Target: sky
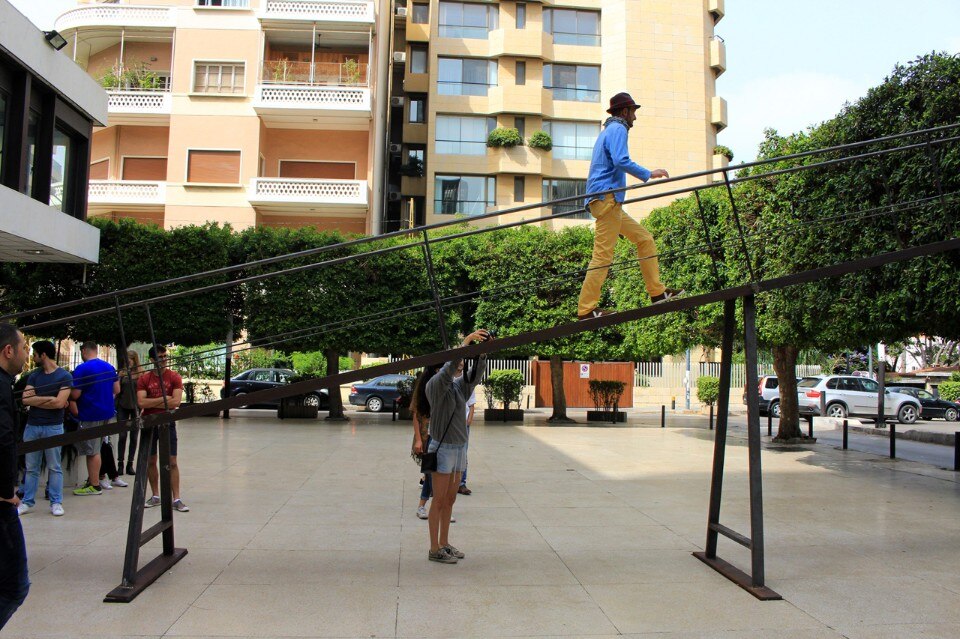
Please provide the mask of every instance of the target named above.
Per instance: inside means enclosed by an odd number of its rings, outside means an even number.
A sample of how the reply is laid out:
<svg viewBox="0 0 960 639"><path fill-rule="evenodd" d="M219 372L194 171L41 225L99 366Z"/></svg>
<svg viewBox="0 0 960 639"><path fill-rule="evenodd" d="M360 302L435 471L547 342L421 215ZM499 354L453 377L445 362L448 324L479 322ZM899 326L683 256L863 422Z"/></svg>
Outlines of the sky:
<svg viewBox="0 0 960 639"><path fill-rule="evenodd" d="M725 15L714 31L726 41L727 70L717 81L717 92L728 101L728 127L718 135L718 143L732 148L737 163L754 159L765 128L770 127L786 134L806 129L836 115L846 102L853 102L884 80L898 63L905 63L933 50L960 54L960 0L916 0L906 3L901 0L725 0ZM73 0L9 0L42 29L51 29L57 16L78 4ZM695 2L701 0L661 0Z"/></svg>

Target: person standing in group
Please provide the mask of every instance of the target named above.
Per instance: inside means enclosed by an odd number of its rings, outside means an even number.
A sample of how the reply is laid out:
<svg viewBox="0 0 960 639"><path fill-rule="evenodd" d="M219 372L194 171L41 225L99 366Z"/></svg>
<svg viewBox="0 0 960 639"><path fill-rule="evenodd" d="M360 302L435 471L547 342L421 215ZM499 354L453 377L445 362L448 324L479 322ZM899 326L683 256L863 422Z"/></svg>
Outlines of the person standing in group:
<svg viewBox="0 0 960 639"><path fill-rule="evenodd" d="M428 379L425 372L423 381L426 389L425 397L429 403L431 419L429 428L430 440L427 453L437 453L437 465L432 477L433 499L429 513L430 548L428 554L428 560L443 563L455 563L465 555L450 543L448 538L450 519L462 473L466 468L466 402L478 383L479 376L469 383L464 376L456 377L456 372L462 360L456 359L448 362L434 375ZM464 338L461 345L466 346L476 341L485 341L493 338L486 330L480 329ZM486 356L480 356L477 366L482 366Z"/></svg>
<svg viewBox="0 0 960 639"><path fill-rule="evenodd" d="M613 259L618 237L622 235L636 246L640 266L647 290L653 303L665 302L680 295L685 291L668 288L661 283L655 242L649 231L623 212L624 190L590 198L586 203L587 208L596 221L595 237L592 257L580 292L577 315L580 321L608 315L613 312L598 307L602 285L606 278ZM636 119L636 110L640 108L628 93L618 93L610 99L609 117L604 123L602 131L595 142L586 186L588 194L626 188L626 173L646 182L652 178L669 178L668 172L663 169L649 170L630 160L627 143L628 134Z"/></svg>
<svg viewBox="0 0 960 639"><path fill-rule="evenodd" d="M24 442L64 434L64 411L71 395L72 375L56 364L56 349L53 343L48 341L37 341L32 347L34 361L38 368L29 375L21 400L24 405L29 407L26 426L23 438ZM62 505L63 479L61 464L61 446L55 446L44 450L29 453L25 456L26 474L23 489L24 494L18 513L25 515L33 510L39 483L41 462L46 457L48 476L48 492L51 503L51 513L55 516L61 516L65 513Z"/></svg>
<svg viewBox="0 0 960 639"><path fill-rule="evenodd" d="M17 409L13 394L14 376L20 374L29 356L27 344L23 334L10 324L0 323L0 537L3 541L0 545L0 630L4 626L27 597L30 587L26 547L18 512L20 502L16 494L18 470L17 457Z"/></svg>
<svg viewBox="0 0 960 639"><path fill-rule="evenodd" d="M181 375L166 367L167 357L167 350L165 346L160 345L149 349L149 357L155 368L142 374L137 382L137 392L138 404L144 416L161 413L178 408L181 402L183 393L183 384ZM170 441L170 477L174 510L188 513L189 509L180 497L180 474L177 460L178 446L176 423L172 421L169 425ZM150 508L160 505L161 501L159 484L158 457L159 443L159 427L153 427L150 437L150 456L148 462L147 475L153 495L145 502L145 507Z"/></svg>
<svg viewBox="0 0 960 639"><path fill-rule="evenodd" d="M112 365L98 357L98 345L92 341L86 341L80 347L82 362L74 371L73 378L74 387L71 396L77 403L77 417L80 431L108 424L115 420L115 396L121 391L116 369ZM85 456L88 473L88 478L85 485L72 491L78 496L92 496L102 494L100 477L102 436L76 443L78 454Z"/></svg>
<svg viewBox="0 0 960 639"><path fill-rule="evenodd" d="M136 419L139 415L139 408L137 404L137 382L142 374L139 355L135 350L129 350L119 372L121 391L117 399L117 421L124 421ZM140 430L134 425L129 430L119 433L118 440L118 459L117 464L119 472L124 472L124 459L127 459L125 471L127 475L135 475L134 464ZM129 435L129 450L125 452L127 445Z"/></svg>

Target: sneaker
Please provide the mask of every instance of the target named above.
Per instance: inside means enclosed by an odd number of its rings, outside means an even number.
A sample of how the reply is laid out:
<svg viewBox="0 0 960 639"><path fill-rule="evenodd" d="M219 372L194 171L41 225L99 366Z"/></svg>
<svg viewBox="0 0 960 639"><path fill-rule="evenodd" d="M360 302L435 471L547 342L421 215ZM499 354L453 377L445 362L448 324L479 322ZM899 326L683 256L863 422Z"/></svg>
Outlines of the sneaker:
<svg viewBox="0 0 960 639"><path fill-rule="evenodd" d="M34 506L30 506L23 502L21 502L17 508L18 516L22 516L29 513L33 510Z"/></svg>
<svg viewBox="0 0 960 639"><path fill-rule="evenodd" d="M450 545L447 545L441 548L446 551L451 555L459 559L463 559L465 556L465 554L456 548Z"/></svg>
<svg viewBox="0 0 960 639"><path fill-rule="evenodd" d="M100 485L101 489L108 490L112 490L113 486L112 481L106 478L101 478Z"/></svg>
<svg viewBox="0 0 960 639"><path fill-rule="evenodd" d="M422 520L427 520L428 518L428 514L424 505L417 508L417 517Z"/></svg>
<svg viewBox="0 0 960 639"><path fill-rule="evenodd" d="M428 551L428 560L441 563L454 564L458 562L458 559L448 551L446 547L442 547L436 552Z"/></svg>
<svg viewBox="0 0 960 639"><path fill-rule="evenodd" d="M173 507L176 511L181 512L189 512L189 508L182 500L178 499L173 502Z"/></svg>
<svg viewBox="0 0 960 639"><path fill-rule="evenodd" d="M161 501L159 496L154 495L149 498L144 504L145 508L150 508L155 507L160 505Z"/></svg>
<svg viewBox="0 0 960 639"><path fill-rule="evenodd" d="M102 494L102 489L98 486L93 486L88 483L82 487L74 490L73 494L77 496L94 496Z"/></svg>
<svg viewBox="0 0 960 639"><path fill-rule="evenodd" d="M116 487L128 487L129 485L128 483L123 480L119 475L118 477L112 480L111 481L113 486Z"/></svg>
<svg viewBox="0 0 960 639"><path fill-rule="evenodd" d="M667 288L659 295L651 297L652 304L657 304L669 301L684 294L685 290L682 289L678 290Z"/></svg>
<svg viewBox="0 0 960 639"><path fill-rule="evenodd" d="M468 496L472 494L472 491L465 485L467 484L461 484L458 490L458 494Z"/></svg>
<svg viewBox="0 0 960 639"><path fill-rule="evenodd" d="M597 318L608 315L614 314L615 311L608 310L599 308L594 308L594 309L584 314L578 315L578 321L583 321L591 319Z"/></svg>
<svg viewBox="0 0 960 639"><path fill-rule="evenodd" d="M126 466L126 474L131 476L136 474L134 467L132 462L128 462Z"/></svg>
<svg viewBox="0 0 960 639"><path fill-rule="evenodd" d="M65 513L64 509L61 503L53 503L50 508L52 516L63 516Z"/></svg>

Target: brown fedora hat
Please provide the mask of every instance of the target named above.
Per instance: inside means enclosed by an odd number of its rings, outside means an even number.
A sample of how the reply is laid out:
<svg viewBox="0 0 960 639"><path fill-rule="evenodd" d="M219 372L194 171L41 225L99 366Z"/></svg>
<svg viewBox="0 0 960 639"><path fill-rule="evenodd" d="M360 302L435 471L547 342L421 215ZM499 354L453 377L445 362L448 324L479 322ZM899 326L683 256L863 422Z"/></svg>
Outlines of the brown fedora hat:
<svg viewBox="0 0 960 639"><path fill-rule="evenodd" d="M629 93L622 92L613 96L610 100L610 105L607 112L612 114L613 112L626 107L640 108L640 105L636 103Z"/></svg>

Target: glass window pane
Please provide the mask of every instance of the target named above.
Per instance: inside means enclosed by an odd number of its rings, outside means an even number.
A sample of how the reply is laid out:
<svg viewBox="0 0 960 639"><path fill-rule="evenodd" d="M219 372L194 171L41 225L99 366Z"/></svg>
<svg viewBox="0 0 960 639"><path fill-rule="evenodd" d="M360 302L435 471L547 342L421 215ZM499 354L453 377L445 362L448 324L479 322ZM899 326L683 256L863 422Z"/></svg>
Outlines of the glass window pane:
<svg viewBox="0 0 960 639"><path fill-rule="evenodd" d="M577 28L577 32L582 35L599 35L599 14L594 12L582 11L578 13Z"/></svg>
<svg viewBox="0 0 960 639"><path fill-rule="evenodd" d="M411 47L411 58L410 73L427 73L427 49L420 47Z"/></svg>
<svg viewBox="0 0 960 639"><path fill-rule="evenodd" d="M66 204L72 185L68 184L70 173L72 169L72 142L70 137L59 129L55 129L54 133L50 185L49 205L61 211L68 211Z"/></svg>
<svg viewBox="0 0 960 639"><path fill-rule="evenodd" d="M438 63L438 82L461 82L462 60L454 58L439 58Z"/></svg>
<svg viewBox="0 0 960 639"><path fill-rule="evenodd" d="M485 28L487 27L488 13L486 6L477 4L465 4L463 7L463 26Z"/></svg>
<svg viewBox="0 0 960 639"><path fill-rule="evenodd" d="M410 123L424 123L424 115L425 105L423 99L414 99L410 101Z"/></svg>
<svg viewBox="0 0 960 639"><path fill-rule="evenodd" d="M526 61L516 61L516 72L515 76L517 85L525 85L526 65Z"/></svg>
<svg viewBox="0 0 960 639"><path fill-rule="evenodd" d="M516 8L516 29L525 29L526 13L526 3L517 3Z"/></svg>
<svg viewBox="0 0 960 639"><path fill-rule="evenodd" d="M416 24L429 24L429 4L423 4L419 3L413 5L412 22Z"/></svg>
<svg viewBox="0 0 960 639"><path fill-rule="evenodd" d="M493 205L493 178L481 176L445 176L437 175L435 179L435 212L441 214L455 214L478 215L486 212L486 208Z"/></svg>
<svg viewBox="0 0 960 639"><path fill-rule="evenodd" d="M577 27L577 16L575 11L567 10L553 10L553 26L554 32L568 33L569 34L576 33Z"/></svg>
<svg viewBox="0 0 960 639"><path fill-rule="evenodd" d="M27 171L26 194L32 196L35 167L38 129L40 116L37 112L31 110L28 119L27 144Z"/></svg>
<svg viewBox="0 0 960 639"><path fill-rule="evenodd" d="M463 6L461 3L449 2L441 2L439 6L440 10L439 25L456 25L458 26L463 24Z"/></svg>
<svg viewBox="0 0 960 639"><path fill-rule="evenodd" d="M599 91L599 67L591 66L579 66L577 69L577 84L578 88L591 90L592 91Z"/></svg>
<svg viewBox="0 0 960 639"><path fill-rule="evenodd" d="M0 168L3 164L3 143L5 135L6 123L6 116L7 96L2 92L0 92Z"/></svg>
<svg viewBox="0 0 960 639"><path fill-rule="evenodd" d="M552 33L552 19L553 9L544 8L543 11L543 27L544 31L548 33Z"/></svg>
<svg viewBox="0 0 960 639"><path fill-rule="evenodd" d="M879 390L879 384L871 379L861 378L859 381L861 382L863 389L867 392L877 393Z"/></svg>

